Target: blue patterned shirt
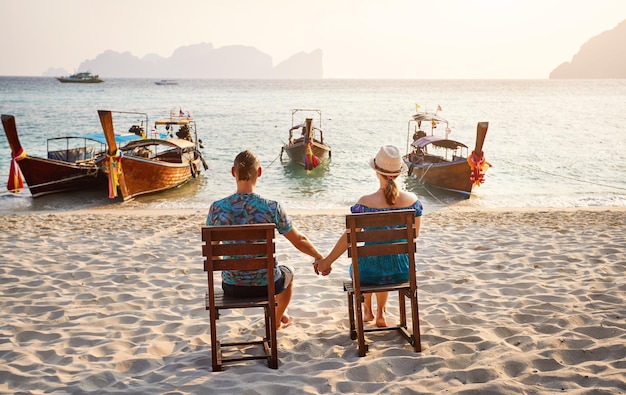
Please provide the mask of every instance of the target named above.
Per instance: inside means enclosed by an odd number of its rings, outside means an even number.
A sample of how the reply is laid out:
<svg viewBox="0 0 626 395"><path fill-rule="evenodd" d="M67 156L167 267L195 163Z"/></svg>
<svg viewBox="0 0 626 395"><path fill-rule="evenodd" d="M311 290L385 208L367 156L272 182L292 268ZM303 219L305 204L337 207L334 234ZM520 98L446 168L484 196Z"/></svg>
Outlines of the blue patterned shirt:
<svg viewBox="0 0 626 395"><path fill-rule="evenodd" d="M211 203L206 222L206 226L217 225L238 225L256 223L274 223L279 233L284 234L292 230L293 224L281 205L277 201L266 199L255 193L237 193ZM266 270L241 270L237 271L222 271L222 281L227 284L242 286L267 286L267 275ZM282 272L276 267L274 275L276 280L280 279Z"/></svg>

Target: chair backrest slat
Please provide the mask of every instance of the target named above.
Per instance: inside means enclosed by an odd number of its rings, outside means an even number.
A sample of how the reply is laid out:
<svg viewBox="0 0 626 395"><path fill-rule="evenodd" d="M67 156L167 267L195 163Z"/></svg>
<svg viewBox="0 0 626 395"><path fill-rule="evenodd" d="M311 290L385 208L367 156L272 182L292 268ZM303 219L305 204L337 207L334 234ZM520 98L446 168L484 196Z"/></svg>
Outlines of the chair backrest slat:
<svg viewBox="0 0 626 395"><path fill-rule="evenodd" d="M348 256L380 256L396 254L405 254L414 255L416 248L416 231L414 226L415 216L415 210L393 210L384 212L351 214L346 216L346 224L348 232Z"/></svg>
<svg viewBox="0 0 626 395"><path fill-rule="evenodd" d="M245 248L246 254L257 255L265 255L267 251L265 240L258 241L256 240L245 244L241 243L233 243L232 244L233 240L222 240L225 242L231 242L231 244L222 244L212 245L212 251L211 256L224 256L229 257L238 256L242 255L242 252Z"/></svg>
<svg viewBox="0 0 626 395"><path fill-rule="evenodd" d="M359 257L374 256L380 256L402 254L408 254L409 250L408 246L406 242L402 243L396 244L388 244L366 245L357 247Z"/></svg>
<svg viewBox="0 0 626 395"><path fill-rule="evenodd" d="M410 210L393 210L377 212L351 214L347 215L346 220L354 220L359 227L376 227L394 225L402 223L406 223L407 216L407 212L411 212L415 213L415 210Z"/></svg>
<svg viewBox="0 0 626 395"><path fill-rule="evenodd" d="M399 225L403 227L390 228L376 229L370 229L366 232L356 232L356 236L357 242L383 241L398 240L402 240L406 238L406 227L401 225Z"/></svg>
<svg viewBox="0 0 626 395"><path fill-rule="evenodd" d="M275 264L275 224L266 224L229 225L221 226L206 226L202 228L202 238L205 243L202 248L205 259L205 271L238 270L255 270L269 268L273 268Z"/></svg>

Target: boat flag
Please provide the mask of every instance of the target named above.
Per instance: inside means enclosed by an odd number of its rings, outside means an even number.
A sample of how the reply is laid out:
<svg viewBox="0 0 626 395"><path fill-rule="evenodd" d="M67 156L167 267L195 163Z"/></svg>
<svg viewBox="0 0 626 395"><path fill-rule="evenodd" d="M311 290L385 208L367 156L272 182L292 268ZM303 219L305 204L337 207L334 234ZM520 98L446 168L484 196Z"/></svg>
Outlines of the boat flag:
<svg viewBox="0 0 626 395"><path fill-rule="evenodd" d="M18 193L24 186L22 177L22 173L17 162L23 159L27 156L23 148L21 148L19 152L14 156L12 156L10 167L9 177L7 185L7 189L14 193Z"/></svg>
<svg viewBox="0 0 626 395"><path fill-rule="evenodd" d="M416 109L416 113L419 109L420 107L420 105L416 103L415 105Z"/></svg>

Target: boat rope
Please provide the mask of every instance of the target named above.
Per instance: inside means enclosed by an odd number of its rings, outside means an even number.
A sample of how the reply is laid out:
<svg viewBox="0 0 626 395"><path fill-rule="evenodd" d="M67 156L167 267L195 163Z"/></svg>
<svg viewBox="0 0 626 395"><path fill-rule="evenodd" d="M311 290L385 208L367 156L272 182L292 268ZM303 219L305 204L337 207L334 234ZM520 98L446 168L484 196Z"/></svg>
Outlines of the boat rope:
<svg viewBox="0 0 626 395"><path fill-rule="evenodd" d="M571 177L549 172L547 171L534 168L505 160L501 160L503 162L524 168L526 169L535 171L553 176L578 182L590 184L619 190L626 190L626 188L608 184L600 183L582 179Z"/></svg>
<svg viewBox="0 0 626 395"><path fill-rule="evenodd" d="M425 189L431 197L443 206L448 208L452 211L455 212L455 211L451 204L449 204L445 202L440 199L434 194L432 193L426 184L422 183L421 185L423 189Z"/></svg>
<svg viewBox="0 0 626 395"><path fill-rule="evenodd" d="M85 176L83 175L79 175L77 176L69 177L58 180L43 183L32 185L24 186L24 189L29 189L43 187L50 185L61 183L74 180L75 179L83 178ZM90 175L95 176L95 174L87 174ZM10 192L10 190L5 190Z"/></svg>
<svg viewBox="0 0 626 395"><path fill-rule="evenodd" d="M423 184L423 180L425 176L428 172L430 169L434 164L431 163L422 174L418 181L419 182Z"/></svg>
<svg viewBox="0 0 626 395"><path fill-rule="evenodd" d="M269 165L265 167L267 169L268 168L281 156L282 152L281 150L281 154L278 155Z"/></svg>

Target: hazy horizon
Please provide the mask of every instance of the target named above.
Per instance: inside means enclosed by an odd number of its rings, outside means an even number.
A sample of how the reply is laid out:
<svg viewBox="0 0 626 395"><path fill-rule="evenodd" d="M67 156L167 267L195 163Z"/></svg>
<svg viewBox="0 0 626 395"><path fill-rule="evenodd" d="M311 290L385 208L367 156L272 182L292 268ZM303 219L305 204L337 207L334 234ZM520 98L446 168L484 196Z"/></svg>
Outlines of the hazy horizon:
<svg viewBox="0 0 626 395"><path fill-rule="evenodd" d="M26 0L1 0L0 8L4 20L0 26L0 75L23 76L42 76L50 67L75 72L81 63L109 50L129 53L140 58L152 53L167 58L179 47L209 42L216 48L233 45L251 46L272 57L275 65L298 53L322 49L324 78L437 79L542 79L564 61L570 61L584 43L605 31L613 29L626 18L626 0L600 0L592 2L557 0L510 2L494 0L389 1L385 3L372 0L320 1L310 3L301 1L271 0L260 2L248 0L225 2L194 0L181 0L175 3L158 0L66 0L48 1Z"/></svg>

